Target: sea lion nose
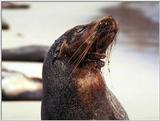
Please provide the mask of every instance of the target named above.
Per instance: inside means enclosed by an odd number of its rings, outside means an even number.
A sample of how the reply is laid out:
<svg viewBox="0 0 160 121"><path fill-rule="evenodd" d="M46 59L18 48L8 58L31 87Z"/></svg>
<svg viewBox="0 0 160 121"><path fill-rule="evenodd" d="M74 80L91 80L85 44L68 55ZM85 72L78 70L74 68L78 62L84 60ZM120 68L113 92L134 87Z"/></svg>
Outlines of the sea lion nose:
<svg viewBox="0 0 160 121"><path fill-rule="evenodd" d="M110 17L106 17L102 18L100 22L99 23L97 29L98 27L98 32L106 32L110 31L111 32L115 32L115 34L118 30L117 25L117 23L112 16L108 16Z"/></svg>
<svg viewBox="0 0 160 121"><path fill-rule="evenodd" d="M109 26L109 29L114 32L117 33L118 29L118 22L111 16L109 16L106 22L106 25Z"/></svg>
<svg viewBox="0 0 160 121"><path fill-rule="evenodd" d="M111 19L112 19L114 18L110 15L110 16L107 17Z"/></svg>
<svg viewBox="0 0 160 121"><path fill-rule="evenodd" d="M112 24L116 24L114 18L112 16L108 16L106 17L102 17L104 18L100 19L98 23L99 23L99 26L106 26L108 29L108 27L114 25Z"/></svg>

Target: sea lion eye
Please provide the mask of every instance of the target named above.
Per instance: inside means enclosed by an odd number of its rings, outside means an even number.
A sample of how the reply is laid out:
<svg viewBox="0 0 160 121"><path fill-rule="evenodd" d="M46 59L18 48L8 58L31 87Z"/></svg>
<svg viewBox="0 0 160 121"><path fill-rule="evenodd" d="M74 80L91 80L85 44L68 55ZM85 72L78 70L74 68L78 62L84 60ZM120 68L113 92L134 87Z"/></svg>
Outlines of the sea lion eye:
<svg viewBox="0 0 160 121"><path fill-rule="evenodd" d="M82 33L85 29L85 27L84 27L77 29L76 33L77 32L78 33Z"/></svg>

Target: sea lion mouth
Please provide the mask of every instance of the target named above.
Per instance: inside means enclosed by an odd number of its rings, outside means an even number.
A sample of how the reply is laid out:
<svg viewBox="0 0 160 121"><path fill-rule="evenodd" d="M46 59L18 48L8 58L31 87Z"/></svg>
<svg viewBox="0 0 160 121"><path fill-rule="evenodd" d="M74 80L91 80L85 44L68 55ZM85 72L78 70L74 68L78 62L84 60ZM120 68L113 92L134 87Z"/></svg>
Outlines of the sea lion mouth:
<svg viewBox="0 0 160 121"><path fill-rule="evenodd" d="M115 41L115 37L118 30L117 23L113 18L114 17L108 16L110 17L104 17L101 19L95 22L95 23L96 24L91 23L91 25L93 24L93 28L91 33L95 33L96 34L90 36L94 36L89 40L88 41L88 42L92 41L92 44L86 55L84 60L97 62L102 64L100 65L103 66L104 66L104 62L101 60L104 59L106 56L106 52L111 44Z"/></svg>

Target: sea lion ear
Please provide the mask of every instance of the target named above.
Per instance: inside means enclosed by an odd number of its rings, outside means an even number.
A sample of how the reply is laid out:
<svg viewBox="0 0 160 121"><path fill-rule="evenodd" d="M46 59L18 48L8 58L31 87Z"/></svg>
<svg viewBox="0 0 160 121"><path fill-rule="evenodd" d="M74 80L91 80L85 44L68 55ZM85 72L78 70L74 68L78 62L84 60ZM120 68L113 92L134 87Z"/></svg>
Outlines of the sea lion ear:
<svg viewBox="0 0 160 121"><path fill-rule="evenodd" d="M63 56L64 56L65 53L68 53L66 52L68 49L69 48L67 43L65 39L62 44L61 44L59 48L59 52L57 57L60 58Z"/></svg>

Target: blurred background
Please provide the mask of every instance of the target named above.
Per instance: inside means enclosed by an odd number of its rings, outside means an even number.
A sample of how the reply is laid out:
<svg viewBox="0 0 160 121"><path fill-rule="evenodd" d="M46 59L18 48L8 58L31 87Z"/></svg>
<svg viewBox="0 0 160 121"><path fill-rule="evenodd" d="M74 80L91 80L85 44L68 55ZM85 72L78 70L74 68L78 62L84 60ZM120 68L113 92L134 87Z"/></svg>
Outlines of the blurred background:
<svg viewBox="0 0 160 121"><path fill-rule="evenodd" d="M40 120L42 84L42 66L43 58L49 48L54 42L58 38L67 30L79 24L85 24L104 16L112 15L118 22L119 26L119 31L116 44L113 48L111 55L111 61L109 66L110 70L110 74L105 66L102 70L106 83L119 100L127 112L131 120L159 120L159 59L158 61L159 53L159 2L2 2L2 71L2 120ZM18 59L14 57L18 57Z"/></svg>

